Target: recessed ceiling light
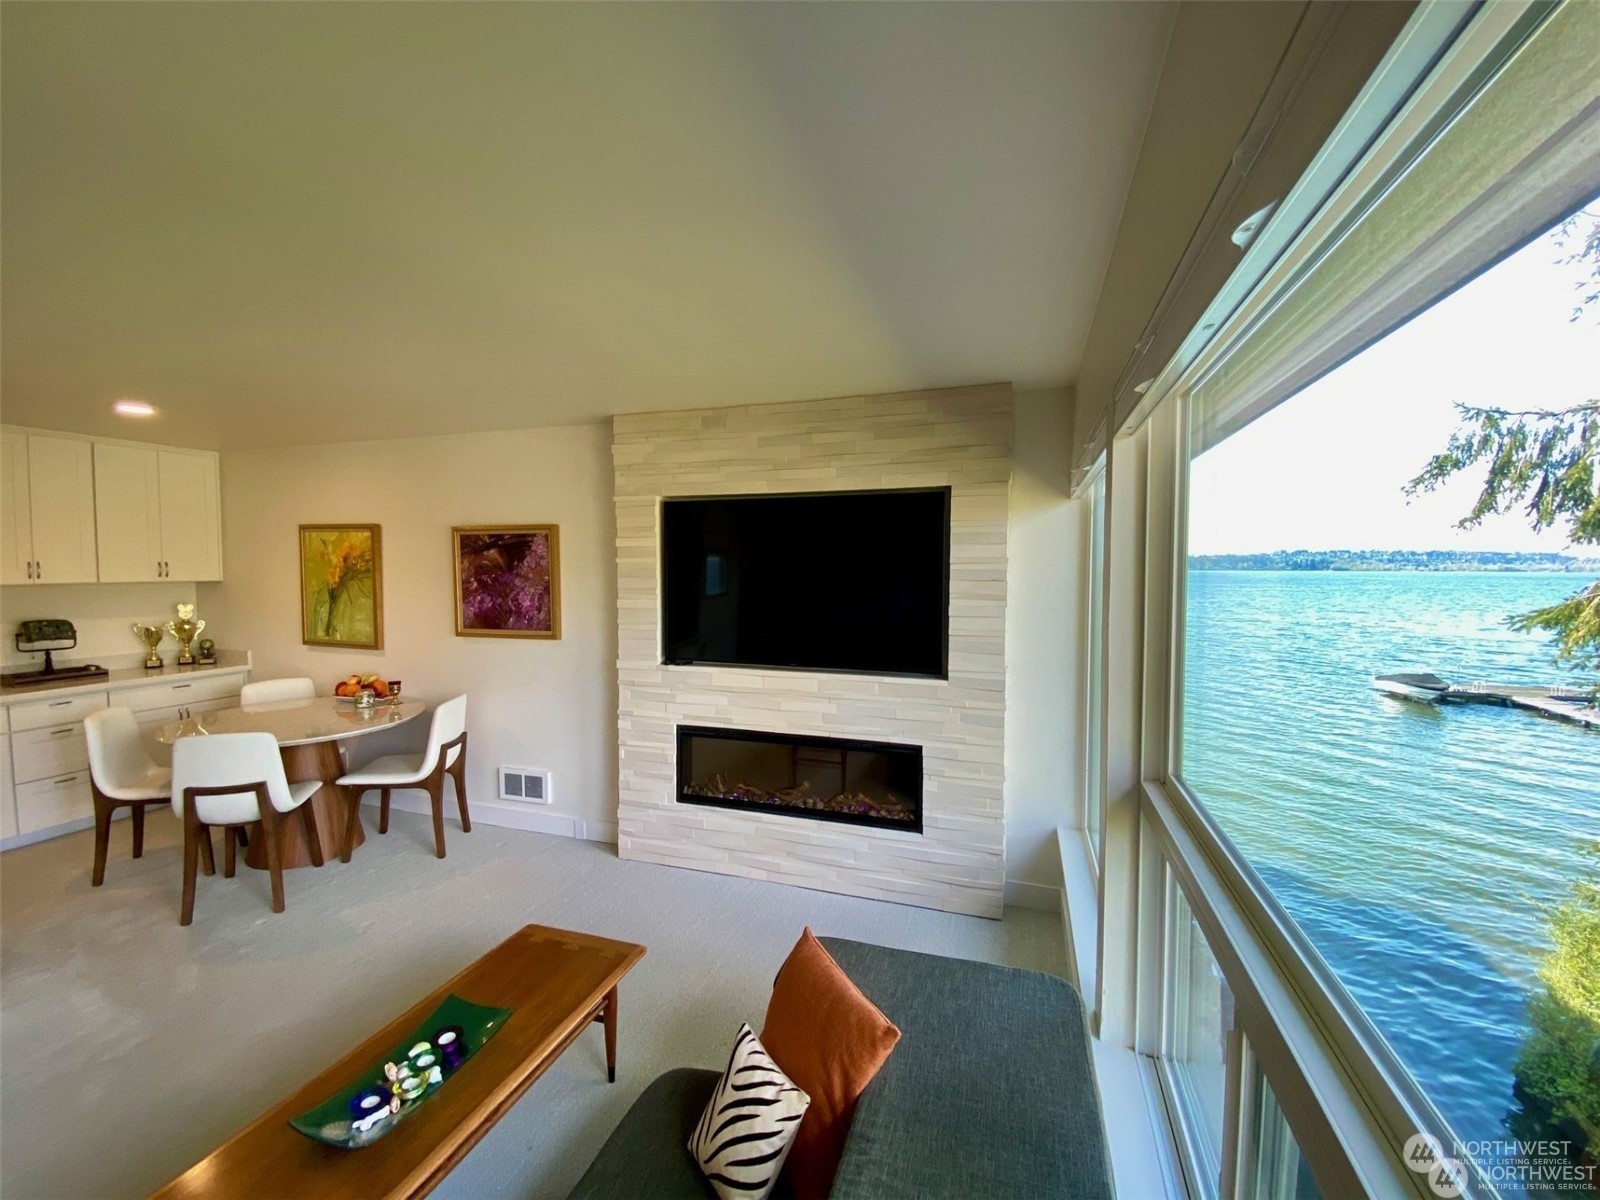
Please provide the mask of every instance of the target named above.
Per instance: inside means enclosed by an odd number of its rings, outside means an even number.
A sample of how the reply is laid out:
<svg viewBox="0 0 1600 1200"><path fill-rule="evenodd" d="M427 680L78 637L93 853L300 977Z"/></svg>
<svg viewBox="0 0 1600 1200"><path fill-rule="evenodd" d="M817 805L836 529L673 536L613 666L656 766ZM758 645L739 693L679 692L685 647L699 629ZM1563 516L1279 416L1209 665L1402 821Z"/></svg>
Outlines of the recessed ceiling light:
<svg viewBox="0 0 1600 1200"><path fill-rule="evenodd" d="M148 418L156 415L156 410L154 406L141 400L125 399L116 401L113 405L113 411L120 416L138 418Z"/></svg>

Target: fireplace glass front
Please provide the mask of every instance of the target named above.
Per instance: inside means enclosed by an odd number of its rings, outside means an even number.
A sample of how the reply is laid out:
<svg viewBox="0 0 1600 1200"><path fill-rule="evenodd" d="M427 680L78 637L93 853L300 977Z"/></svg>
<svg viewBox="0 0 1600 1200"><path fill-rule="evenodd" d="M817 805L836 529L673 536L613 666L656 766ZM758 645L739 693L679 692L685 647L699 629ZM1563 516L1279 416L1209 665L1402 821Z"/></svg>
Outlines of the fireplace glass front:
<svg viewBox="0 0 1600 1200"><path fill-rule="evenodd" d="M922 826L922 748L917 746L680 725L677 732L679 800L685 803L778 814L921 833Z"/></svg>

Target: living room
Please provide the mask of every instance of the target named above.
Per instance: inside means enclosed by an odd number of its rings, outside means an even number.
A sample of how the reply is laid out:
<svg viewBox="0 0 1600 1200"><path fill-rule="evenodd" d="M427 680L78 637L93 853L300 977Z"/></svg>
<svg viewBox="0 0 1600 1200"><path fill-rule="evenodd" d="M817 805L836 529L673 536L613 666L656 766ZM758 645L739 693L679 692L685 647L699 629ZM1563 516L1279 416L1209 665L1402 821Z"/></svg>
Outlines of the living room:
<svg viewBox="0 0 1600 1200"><path fill-rule="evenodd" d="M1164 791L1186 445L1178 401L1431 143L1419 131L1469 108L1486 73L1569 46L1583 6L1108 2L1024 5L5 5L3 39L3 581L5 806L0 866L0 1187L8 1195L766 1195L1432 1195L1438 1181L1401 1158L1407 1135L1448 1129L1298 966L1204 821ZM1588 160L1540 125L1494 170L1534 178L1525 162L1579 163L1429 277L1429 300L1588 192ZM1200 974L1222 992L1191 1073L1217 1128L1197 1133L1170 1029L1172 920L1184 902L1215 957ZM797 1125L730 1171L704 1136L736 1069L758 1071ZM1388 276L1341 299L1297 379L1350 350L1361 301L1394 324L1423 302ZM111 814L99 711L126 711L152 791ZM266 730L268 767L229 792L188 764ZM1539 107L1566 140L1589 134L1593 71ZM249 688L305 682L308 695L252 702ZM1427 237L1487 193L1461 187ZM472 607L491 580L524 608ZM55 665L110 673L39 681ZM149 483L149 517L123 498Z"/></svg>

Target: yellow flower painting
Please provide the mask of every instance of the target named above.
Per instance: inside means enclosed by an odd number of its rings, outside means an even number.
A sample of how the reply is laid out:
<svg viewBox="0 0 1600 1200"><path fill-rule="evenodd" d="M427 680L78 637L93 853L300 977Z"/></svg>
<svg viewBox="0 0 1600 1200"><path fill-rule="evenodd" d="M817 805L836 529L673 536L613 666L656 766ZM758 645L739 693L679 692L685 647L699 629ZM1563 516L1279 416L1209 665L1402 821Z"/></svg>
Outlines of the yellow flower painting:
<svg viewBox="0 0 1600 1200"><path fill-rule="evenodd" d="M332 645L351 648L382 649L381 529L380 525L304 526L300 528L300 564L303 643L310 645Z"/></svg>

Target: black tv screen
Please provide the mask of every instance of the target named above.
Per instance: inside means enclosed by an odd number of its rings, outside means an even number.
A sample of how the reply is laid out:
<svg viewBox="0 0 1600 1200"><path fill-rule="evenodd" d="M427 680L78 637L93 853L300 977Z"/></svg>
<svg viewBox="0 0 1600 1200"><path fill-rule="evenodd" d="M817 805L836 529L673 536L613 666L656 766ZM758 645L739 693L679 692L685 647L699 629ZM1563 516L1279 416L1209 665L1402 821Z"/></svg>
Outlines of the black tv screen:
<svg viewBox="0 0 1600 1200"><path fill-rule="evenodd" d="M949 488L939 489L664 500L662 550L664 661L946 678L949 559Z"/></svg>

